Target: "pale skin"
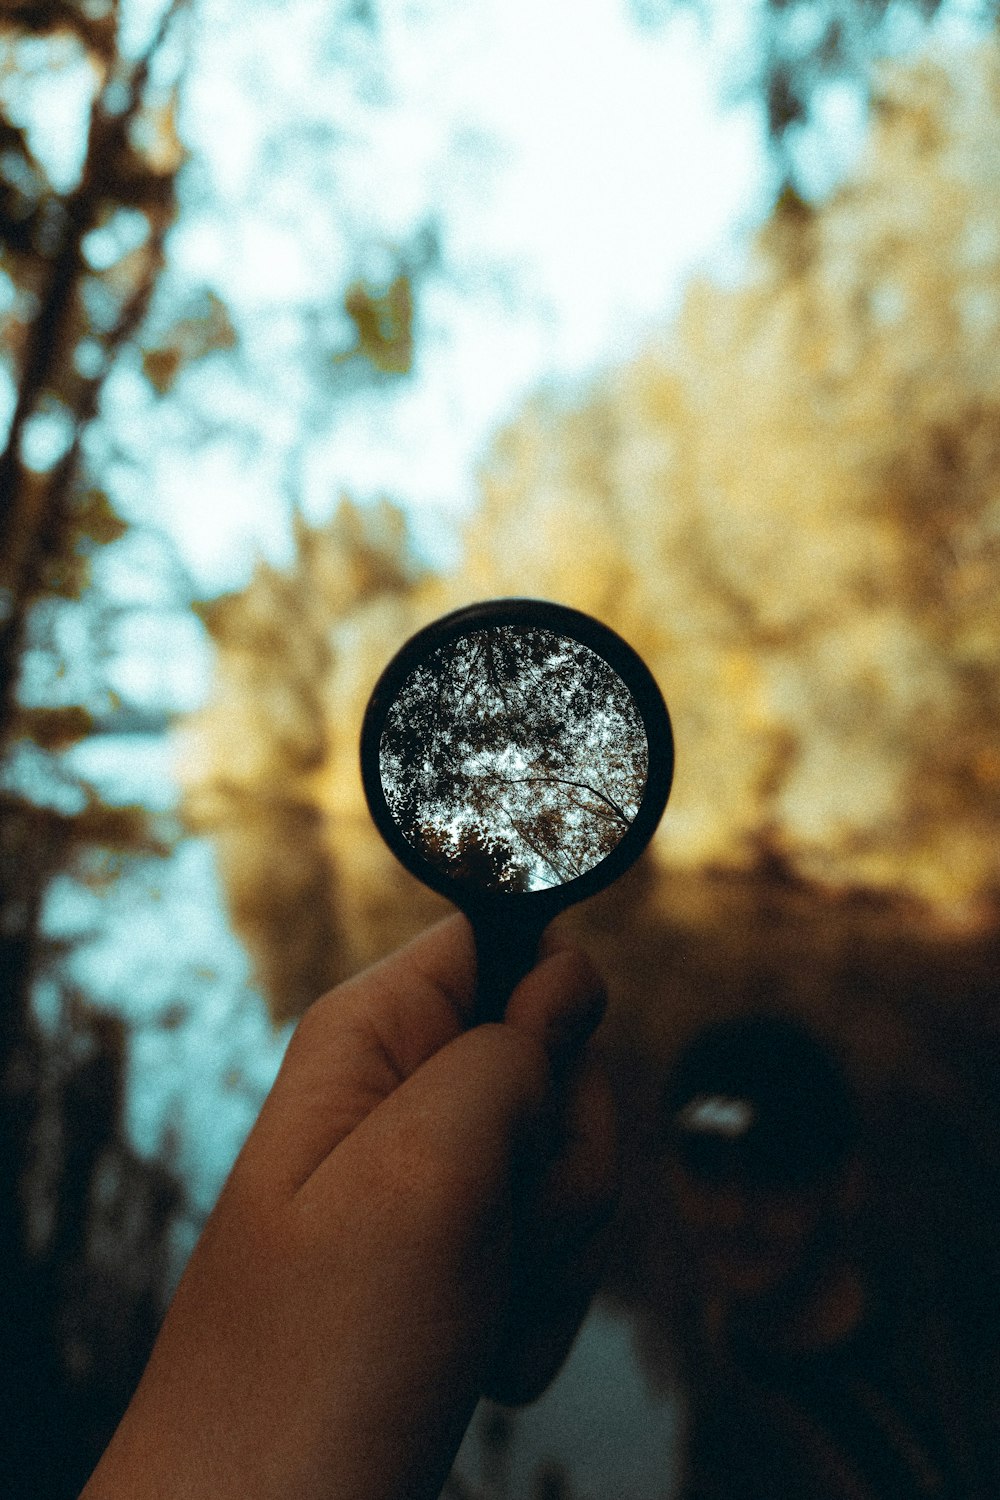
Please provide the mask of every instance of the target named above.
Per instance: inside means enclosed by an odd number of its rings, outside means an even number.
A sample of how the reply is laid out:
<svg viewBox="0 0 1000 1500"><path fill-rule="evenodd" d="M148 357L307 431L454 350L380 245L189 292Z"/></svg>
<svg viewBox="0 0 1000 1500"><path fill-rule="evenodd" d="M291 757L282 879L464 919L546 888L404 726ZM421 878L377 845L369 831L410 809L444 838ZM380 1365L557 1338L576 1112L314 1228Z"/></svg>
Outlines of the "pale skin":
<svg viewBox="0 0 1000 1500"><path fill-rule="evenodd" d="M439 1493L479 1396L517 1402L537 1396L561 1365L597 1282L617 1185L616 1122L607 1081L588 1044L604 1012L604 986L584 954L547 935L538 964L513 993L503 1023L467 1028L476 978L469 924L458 915L435 926L401 951L315 1002L298 1025L277 1078L184 1273L136 1395L80 1500L430 1500Z"/></svg>

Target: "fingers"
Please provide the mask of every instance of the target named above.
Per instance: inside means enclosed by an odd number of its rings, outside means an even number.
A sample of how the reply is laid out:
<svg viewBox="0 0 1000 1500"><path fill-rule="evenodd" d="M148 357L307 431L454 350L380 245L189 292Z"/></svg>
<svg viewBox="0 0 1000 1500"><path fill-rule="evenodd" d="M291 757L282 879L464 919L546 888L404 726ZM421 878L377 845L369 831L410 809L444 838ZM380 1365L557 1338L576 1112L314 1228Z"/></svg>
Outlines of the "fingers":
<svg viewBox="0 0 1000 1500"><path fill-rule="evenodd" d="M262 1177L270 1191L291 1195L347 1134L424 1062L462 1031L471 1011L475 982L475 954L471 930L465 918L456 914L431 927L407 946L318 999L302 1017L292 1037L281 1068L239 1161L240 1171Z"/></svg>
<svg viewBox="0 0 1000 1500"><path fill-rule="evenodd" d="M464 916L456 915L437 924L398 952L322 997L305 1013L294 1033L277 1078L239 1161L240 1170L266 1182L269 1191L288 1196L299 1190L323 1161L376 1109L466 1028L474 1000L476 959L471 929ZM605 1004L603 983L583 954L549 937L548 954L514 991L504 1024L539 1042L556 1071L599 1021ZM479 1099L489 1108L492 1095L484 1079Z"/></svg>
<svg viewBox="0 0 1000 1500"><path fill-rule="evenodd" d="M551 1078L544 1050L534 1038L499 1024L478 1026L451 1041L388 1096L320 1163L295 1198L319 1233L338 1220L345 1181L351 1184L352 1197L363 1201L371 1232L393 1244L393 1254L404 1255L407 1246L417 1246L423 1262L434 1265L436 1280L445 1274L443 1261L488 1237L500 1219L508 1219L520 1145L544 1114Z"/></svg>
<svg viewBox="0 0 1000 1500"><path fill-rule="evenodd" d="M612 1094L604 1070L592 1056L583 1060L568 1092L561 1148L531 1206L531 1230L524 1243L522 1269L511 1299L507 1324L491 1369L486 1394L506 1404L518 1405L534 1400L555 1376L570 1348L596 1288L605 1263L610 1227L618 1198L620 1165L617 1124Z"/></svg>
<svg viewBox="0 0 1000 1500"><path fill-rule="evenodd" d="M464 1215L473 1223L480 1204L527 1189L526 1178L549 1166L556 1138L550 1129L558 1102L553 1089L553 1069L575 1048L577 1056L603 1013L603 988L592 967L576 952L560 951L545 959L519 986L509 1007L514 1020L476 1027L450 1040L385 1097L317 1169L302 1191L312 1204L329 1194L332 1203L341 1174L366 1160L374 1177L370 1195L383 1192L399 1204L417 1194L431 1204L445 1205L452 1221ZM573 1129L581 1134L590 1128L581 1123Z"/></svg>
<svg viewBox="0 0 1000 1500"><path fill-rule="evenodd" d="M515 989L505 1012L505 1024L526 1030L541 1041L554 1066L558 1068L562 1060L573 1057L602 1019L606 1008L607 996L603 979L583 951L548 933L543 940L541 960Z"/></svg>
<svg viewBox="0 0 1000 1500"><path fill-rule="evenodd" d="M603 1228L610 1219L618 1198L621 1165L617 1115L606 1070L593 1054L586 1054L569 1080L559 1130L559 1148L541 1186L534 1206L539 1225L540 1253L562 1254L568 1240L580 1240Z"/></svg>

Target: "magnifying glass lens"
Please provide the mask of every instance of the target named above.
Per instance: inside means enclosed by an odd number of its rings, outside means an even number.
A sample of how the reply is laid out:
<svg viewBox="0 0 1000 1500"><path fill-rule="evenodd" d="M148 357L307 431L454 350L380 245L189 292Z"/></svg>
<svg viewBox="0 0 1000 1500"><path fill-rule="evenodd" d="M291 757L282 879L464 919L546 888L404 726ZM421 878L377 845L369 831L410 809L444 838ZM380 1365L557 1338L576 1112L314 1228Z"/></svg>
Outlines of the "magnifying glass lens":
<svg viewBox="0 0 1000 1500"><path fill-rule="evenodd" d="M386 803L400 831L416 852L451 878L496 891L534 891L568 883L600 863L621 841L640 811L650 759L645 728L633 696L613 668L589 646L552 630L501 624L459 635L418 663L402 683L386 717L379 744L379 772Z"/></svg>
<svg viewBox="0 0 1000 1500"><path fill-rule="evenodd" d="M386 666L369 700L361 736L362 777L371 814L390 848L414 875L459 905L474 925L480 968L477 1019L499 1019L515 982L531 967L542 930L559 911L607 886L629 867L649 841L667 802L673 771L673 737L667 709L650 671L623 638L588 615L544 600L510 599L482 602L444 617L417 633Z"/></svg>

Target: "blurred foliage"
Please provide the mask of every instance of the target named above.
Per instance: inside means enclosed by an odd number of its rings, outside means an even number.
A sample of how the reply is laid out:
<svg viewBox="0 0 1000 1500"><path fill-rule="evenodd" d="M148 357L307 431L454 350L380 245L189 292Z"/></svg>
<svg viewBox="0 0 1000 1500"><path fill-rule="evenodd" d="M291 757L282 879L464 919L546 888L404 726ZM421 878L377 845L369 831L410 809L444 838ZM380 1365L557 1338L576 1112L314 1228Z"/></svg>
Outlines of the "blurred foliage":
<svg viewBox="0 0 1000 1500"><path fill-rule="evenodd" d="M186 0L166 4L145 53L130 59L120 49L118 4L49 0L0 8L0 272L5 310L0 321L0 372L14 394L0 469L0 746L4 754L0 817L0 1191L0 1329L0 1471L10 1500L68 1500L79 1492L133 1390L159 1321L165 1286L164 1227L178 1205L179 1190L167 1171L139 1160L123 1138L124 1024L96 1012L65 977L62 950L40 928L48 883L57 872L86 872L97 853L109 872L167 852L170 838L137 806L107 806L61 755L124 710L105 678L99 649L85 662L62 623L87 620L92 645L114 603L92 596L94 554L127 534L84 439L101 415L102 394L114 364L140 332L163 263L165 238L176 212L175 183L184 155L173 123L178 76L161 65L173 27L187 8ZM46 156L37 87L61 76L84 87L76 165ZM58 999L44 1031L32 1011L32 991L43 975ZM32 776L20 773L30 749Z"/></svg>
<svg viewBox="0 0 1000 1500"><path fill-rule="evenodd" d="M254 810L286 796L315 811L311 855L329 870L333 906L315 922L338 925L322 981L376 956L441 907L401 873L369 822L357 768L358 733L367 696L384 663L407 635L445 609L489 595L534 594L574 604L607 621L639 649L657 675L673 714L679 752L674 792L653 851L656 876L645 899L681 920L690 874L811 888L819 901L865 897L898 910L900 923L955 937L995 930L1000 882L1000 620L997 610L1000 378L995 331L1000 315L1000 157L1000 64L995 46L883 68L869 147L853 178L819 211L786 193L759 239L746 283L732 289L694 285L676 327L574 402L536 398L501 436L482 469L483 502L468 526L464 565L451 577L420 577L399 515L344 506L329 528L299 530L299 561L288 575L262 569L246 593L215 608L210 624L219 646L215 699L188 727L188 804L197 826L224 826L239 889L238 918L282 1016L310 993L279 976L303 972L301 934L289 945L271 895L272 869L302 864L306 846L276 832L270 863L239 851Z"/></svg>
<svg viewBox="0 0 1000 1500"><path fill-rule="evenodd" d="M944 927L993 923L1000 889L997 578L1000 373L997 356L1000 169L996 151L1000 82L996 48L884 68L869 148L852 179L817 211L786 193L760 239L751 274L739 288L691 287L677 326L627 366L606 376L576 407L537 400L503 436L483 471L484 505L470 530L464 586L477 593L531 590L567 600L606 618L642 651L660 680L676 723L679 772L656 852L664 867L750 870L764 855L781 859L792 873L832 889L862 888L918 898Z"/></svg>
<svg viewBox="0 0 1000 1500"><path fill-rule="evenodd" d="M352 282L344 294L344 308L354 327L355 341L351 348L334 355L334 365L360 360L367 362L374 370L386 375L403 375L410 372L413 356L413 296L410 275L401 273L392 279L384 290L375 289L361 281Z"/></svg>
<svg viewBox="0 0 1000 1500"><path fill-rule="evenodd" d="M352 703L359 699L373 664L369 635L376 641L405 631L423 575L408 546L403 518L388 505L365 512L345 501L329 527L317 532L297 523L298 572L292 577L262 562L247 591L204 604L199 610L217 647L216 691L208 705L184 728L180 772L187 788L186 813L190 826L216 836L224 882L236 927L249 944L261 981L279 1019L295 1014L353 965L356 947L350 935L358 919L345 905L346 888L339 866L329 861L325 814L317 803L317 777L325 789L331 756L344 766L349 744L356 761L355 724L341 714L345 678ZM363 798L356 766L335 787L357 820L356 858L379 861L361 814Z"/></svg>
<svg viewBox="0 0 1000 1500"><path fill-rule="evenodd" d="M940 16L951 9L946 0L766 0L752 10L751 45L731 85L734 93L757 98L762 102L767 132L783 184L801 191L804 182L800 151L805 136L826 132L825 108L840 89L858 90L867 104L879 93L878 61L913 50ZM707 30L714 20L712 0L626 0L638 24L653 30L681 9L693 10ZM981 0L967 9L962 19L986 29L997 22L997 0Z"/></svg>
<svg viewBox="0 0 1000 1500"><path fill-rule="evenodd" d="M143 347L142 370L159 396L165 396L171 391L181 370L217 351L234 349L237 343L237 336L225 304L215 293L207 288L153 346Z"/></svg>

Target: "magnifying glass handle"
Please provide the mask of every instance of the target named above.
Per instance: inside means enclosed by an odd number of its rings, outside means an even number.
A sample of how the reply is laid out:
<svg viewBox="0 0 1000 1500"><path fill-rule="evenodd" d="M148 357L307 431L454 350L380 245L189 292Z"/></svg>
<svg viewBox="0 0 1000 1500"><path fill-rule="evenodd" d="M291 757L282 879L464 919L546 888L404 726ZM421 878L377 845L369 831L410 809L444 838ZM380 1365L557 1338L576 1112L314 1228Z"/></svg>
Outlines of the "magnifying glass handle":
<svg viewBox="0 0 1000 1500"><path fill-rule="evenodd" d="M474 930L477 956L477 988L472 1024L501 1021L513 989L535 964L540 938L549 918L512 919L509 912L476 911L467 913Z"/></svg>

